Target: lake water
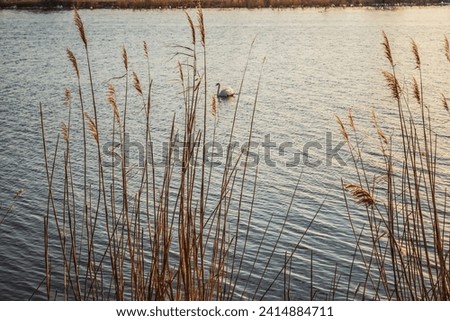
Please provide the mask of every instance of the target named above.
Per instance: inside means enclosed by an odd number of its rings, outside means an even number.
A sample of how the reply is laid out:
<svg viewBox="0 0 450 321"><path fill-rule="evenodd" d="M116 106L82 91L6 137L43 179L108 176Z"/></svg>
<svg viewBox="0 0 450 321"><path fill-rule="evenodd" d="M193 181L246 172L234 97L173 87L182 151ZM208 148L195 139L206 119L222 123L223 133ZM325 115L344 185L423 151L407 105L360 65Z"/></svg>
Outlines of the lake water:
<svg viewBox="0 0 450 321"><path fill-rule="evenodd" d="M322 293L328 293L337 265L341 284L346 284L355 246L343 199L340 179L349 180L354 178L352 165L344 146L339 152L342 162L336 156L327 163L326 146L337 147L342 140L335 116L345 116L350 107L360 127L362 144L369 146L372 140L370 112L376 110L384 127L395 137L396 106L385 86L382 71L389 69L381 44L383 30L388 34L403 82L410 81L409 75L414 74L414 64L410 49L411 38L418 43L423 60L426 98L432 108L436 129L449 133L448 118L439 102L441 92L450 97L449 77L450 67L443 52L444 35L450 36L450 7L434 7L430 8L401 8L394 10L377 10L364 8L289 10L204 10L207 35L208 82L211 94L215 92L214 83L220 82L238 89L251 44L256 39L247 62L249 66L240 96L244 116L238 119L236 140L240 144L245 142L258 77L264 57L266 59L258 98L253 140L259 145L260 157L258 186L255 199L253 224L248 247L257 248L270 216L274 215L265 243L270 245L277 238L298 178L303 173L274 261L269 268L275 270L283 264L284 253L297 243L309 221L323 203L319 213L295 257L292 268L293 298L308 298L307 284L309 279L311 248L314 256L314 286ZM65 11L35 12L2 10L0 14L0 199L3 206L10 204L16 191L23 187L24 194L0 228L0 300L28 300L44 278L43 218L47 210L47 187L40 130L39 103L43 105L48 136L53 144L61 121L66 119L67 109L63 105L65 87L76 89L74 73L66 57L66 48L70 48L82 58L82 45L74 26L72 12ZM145 11L96 10L80 12L89 38L101 120L110 117L110 107L106 105L107 80L122 75L121 48L127 47L131 68L144 76L146 72L141 43L147 40L150 50L153 85L153 105L156 136L163 140L171 123L173 114L182 112L181 88L177 67L176 45L189 45L190 32L183 10ZM225 131L232 117L235 99L218 104L218 131ZM263 144L269 136L273 146L271 158L275 166L263 160ZM138 109L131 114L130 128L140 125L140 114ZM450 149L447 142L441 145L443 163L448 162ZM263 270L270 249L264 249L257 269ZM33 299L44 299L45 284L34 294ZM265 299L281 299L283 294L274 290ZM301 155L300 160L292 165L294 154ZM305 146L310 146L308 159L304 155ZM359 281L356 276L350 288L354 289ZM289 147L284 154L280 152L280 145ZM131 166L138 163L138 158L131 158ZM357 277L360 272L357 265L354 272Z"/></svg>

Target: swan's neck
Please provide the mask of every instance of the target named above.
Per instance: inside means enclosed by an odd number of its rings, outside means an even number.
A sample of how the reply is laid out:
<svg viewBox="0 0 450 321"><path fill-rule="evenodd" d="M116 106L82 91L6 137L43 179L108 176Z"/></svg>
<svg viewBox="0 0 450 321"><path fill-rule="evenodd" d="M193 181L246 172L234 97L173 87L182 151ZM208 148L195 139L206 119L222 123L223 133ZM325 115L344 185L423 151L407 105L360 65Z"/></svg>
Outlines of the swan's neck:
<svg viewBox="0 0 450 321"><path fill-rule="evenodd" d="M220 88L220 84L218 84L217 87L217 96L219 96Z"/></svg>

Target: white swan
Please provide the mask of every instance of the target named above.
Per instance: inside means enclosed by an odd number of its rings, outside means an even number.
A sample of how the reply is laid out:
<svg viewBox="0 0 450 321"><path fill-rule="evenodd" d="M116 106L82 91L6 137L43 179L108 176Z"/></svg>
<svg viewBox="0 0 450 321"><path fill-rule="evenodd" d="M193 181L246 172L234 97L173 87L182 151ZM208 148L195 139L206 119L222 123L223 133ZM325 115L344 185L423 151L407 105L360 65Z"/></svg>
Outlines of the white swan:
<svg viewBox="0 0 450 321"><path fill-rule="evenodd" d="M217 97L221 98L225 98L234 96L235 94L232 88L231 87L227 87L221 90L220 89L220 83L217 83L216 86L218 87L217 90Z"/></svg>

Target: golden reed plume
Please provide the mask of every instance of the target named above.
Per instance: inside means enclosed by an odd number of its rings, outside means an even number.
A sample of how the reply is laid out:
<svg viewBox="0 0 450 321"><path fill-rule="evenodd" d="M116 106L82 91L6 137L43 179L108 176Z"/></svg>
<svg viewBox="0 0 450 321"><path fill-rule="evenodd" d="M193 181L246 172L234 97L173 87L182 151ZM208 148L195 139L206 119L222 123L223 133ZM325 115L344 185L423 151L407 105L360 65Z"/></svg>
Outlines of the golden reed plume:
<svg viewBox="0 0 450 321"><path fill-rule="evenodd" d="M441 101L445 110L448 112L449 112L449 107L447 99L444 95L445 94L441 94Z"/></svg>
<svg viewBox="0 0 450 321"><path fill-rule="evenodd" d="M80 16L77 10L75 8L74 11L74 21L84 45L84 46L87 50L87 38L85 32L84 26Z"/></svg>
<svg viewBox="0 0 450 321"><path fill-rule="evenodd" d="M375 201L371 194L360 186L361 185L351 184L345 184L344 187L345 189L349 190L352 196L358 204L362 204L366 206L373 206L375 203Z"/></svg>
<svg viewBox="0 0 450 321"><path fill-rule="evenodd" d="M383 131L379 125L377 116L375 111L373 109L372 112L372 121L374 125L378 135L382 142L386 145L388 145L388 141L389 142L386 136Z"/></svg>
<svg viewBox="0 0 450 321"><path fill-rule="evenodd" d="M93 119L92 118L86 111L84 114L86 119L87 119L90 129L91 133L95 140L98 145L99 143L99 138L97 125Z"/></svg>
<svg viewBox="0 0 450 321"><path fill-rule="evenodd" d="M64 105L66 105L69 109L71 108L72 94L71 90L67 88L65 89L64 98Z"/></svg>
<svg viewBox="0 0 450 321"><path fill-rule="evenodd" d="M445 55L448 61L450 62L450 44L448 39L446 35L444 41L444 49Z"/></svg>
<svg viewBox="0 0 450 321"><path fill-rule="evenodd" d="M201 39L201 43L204 48L207 40L205 40L206 36L204 22L204 18L202 9L201 2L198 3L197 17L199 25L198 26L200 33Z"/></svg>
<svg viewBox="0 0 450 321"><path fill-rule="evenodd" d="M147 59L149 59L149 53L148 46L146 41L143 42L144 46L144 54Z"/></svg>
<svg viewBox="0 0 450 321"><path fill-rule="evenodd" d="M117 123L120 123L120 116L116 98L116 93L115 88L113 84L109 83L108 85L107 98L107 102L112 106L114 115L114 118Z"/></svg>
<svg viewBox="0 0 450 321"><path fill-rule="evenodd" d="M143 94L142 87L138 76L136 72L134 70L132 73L133 83L134 87L138 93L142 96Z"/></svg>
<svg viewBox="0 0 450 321"><path fill-rule="evenodd" d="M69 131L67 125L63 122L61 122L61 128L64 140L67 142L69 141Z"/></svg>
<svg viewBox="0 0 450 321"><path fill-rule="evenodd" d="M397 100L401 99L400 98L401 93L401 89L397 79L394 74L390 72L384 71L383 74L387 83L387 84L391 91L391 95Z"/></svg>
<svg viewBox="0 0 450 321"><path fill-rule="evenodd" d="M128 70L128 59L127 52L125 47L123 47L122 50L122 55L124 66L126 70L127 72Z"/></svg>
<svg viewBox="0 0 450 321"><path fill-rule="evenodd" d="M419 105L421 104L421 96L419 86L417 81L414 77L413 79L413 95Z"/></svg>
<svg viewBox="0 0 450 321"><path fill-rule="evenodd" d="M412 52L415 58L416 68L419 69L420 69L421 65L421 62L418 47L415 41L413 39L411 42L412 48Z"/></svg>
<svg viewBox="0 0 450 321"><path fill-rule="evenodd" d="M80 74L78 66L76 57L70 49L66 49L67 54L68 58L72 65L76 73L78 79L80 78Z"/></svg>
<svg viewBox="0 0 450 321"><path fill-rule="evenodd" d="M339 124L341 133L346 141L348 142L349 141L349 137L344 125L342 121L339 116L336 116L337 123Z"/></svg>
<svg viewBox="0 0 450 321"><path fill-rule="evenodd" d="M217 106L216 97L214 96L212 96L212 110L211 110L213 117L216 117L217 113Z"/></svg>
<svg viewBox="0 0 450 321"><path fill-rule="evenodd" d="M195 46L196 41L196 37L194 24L191 18L187 12L185 12L185 13L187 17L191 32L192 40L192 44L194 44Z"/></svg>
<svg viewBox="0 0 450 321"><path fill-rule="evenodd" d="M382 44L384 48L385 56L393 68L394 65L391 48L390 45L389 40L385 32L383 30L382 34L383 36L383 40Z"/></svg>

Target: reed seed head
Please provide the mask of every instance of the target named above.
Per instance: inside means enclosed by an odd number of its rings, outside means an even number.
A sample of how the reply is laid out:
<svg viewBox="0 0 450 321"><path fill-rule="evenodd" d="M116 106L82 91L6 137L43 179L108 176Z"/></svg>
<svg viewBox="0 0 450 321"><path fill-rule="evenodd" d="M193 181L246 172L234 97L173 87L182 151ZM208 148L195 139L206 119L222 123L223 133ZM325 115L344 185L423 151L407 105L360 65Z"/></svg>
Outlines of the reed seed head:
<svg viewBox="0 0 450 321"><path fill-rule="evenodd" d="M371 117L374 124L376 127L378 124L378 120L376 112L373 109L371 112Z"/></svg>
<svg viewBox="0 0 450 321"><path fill-rule="evenodd" d="M444 47L445 55L448 61L450 62L450 44L448 39L447 36L445 36L444 41Z"/></svg>
<svg viewBox="0 0 450 321"><path fill-rule="evenodd" d="M144 54L147 59L149 58L149 53L148 46L146 41L143 42L144 46Z"/></svg>
<svg viewBox="0 0 450 321"><path fill-rule="evenodd" d="M382 129L380 127L378 123L378 119L376 114L375 111L372 110L372 120L376 130L377 130L377 134L382 142L383 143L386 145L388 145L388 140Z"/></svg>
<svg viewBox="0 0 450 321"><path fill-rule="evenodd" d="M394 74L390 72L384 71L383 74L387 83L387 84L391 91L391 95L397 100L399 100L400 99L401 89L397 79Z"/></svg>
<svg viewBox="0 0 450 321"><path fill-rule="evenodd" d="M123 47L122 50L122 55L124 66L126 70L127 72L128 70L128 59L127 52L125 47Z"/></svg>
<svg viewBox="0 0 450 321"><path fill-rule="evenodd" d="M350 108L348 112L349 123L350 127L354 130L356 130L355 124L354 122L354 118L352 114L352 110Z"/></svg>
<svg viewBox="0 0 450 321"><path fill-rule="evenodd" d="M413 55L414 55L416 67L418 69L420 69L421 65L421 62L418 47L415 41L413 40L411 40L412 50Z"/></svg>
<svg viewBox="0 0 450 321"><path fill-rule="evenodd" d="M386 145L390 144L389 143L389 142L387 138L384 133L380 127L377 128L377 133L382 142Z"/></svg>
<svg viewBox="0 0 450 321"><path fill-rule="evenodd" d="M67 125L63 122L61 122L61 128L64 140L67 142L69 141L69 131Z"/></svg>
<svg viewBox="0 0 450 321"><path fill-rule="evenodd" d="M186 14L191 31L192 39L192 44L194 44L195 46L196 41L196 37L194 24L190 16L187 12L184 13Z"/></svg>
<svg viewBox="0 0 450 321"><path fill-rule="evenodd" d="M212 96L212 113L213 117L216 117L217 113L217 107L216 96Z"/></svg>
<svg viewBox="0 0 450 321"><path fill-rule="evenodd" d="M352 196L358 204L362 204L368 207L374 205L375 201L371 194L359 185L353 184L345 184L344 187L346 190L350 191L350 192Z"/></svg>
<svg viewBox="0 0 450 321"><path fill-rule="evenodd" d="M142 96L143 96L143 93L141 84L138 76L136 72L134 70L132 73L133 83L134 87L138 93Z"/></svg>
<svg viewBox="0 0 450 321"><path fill-rule="evenodd" d="M379 137L381 141L384 145L388 145L389 143L389 142L386 136L380 127L377 127L377 134Z"/></svg>
<svg viewBox="0 0 450 321"><path fill-rule="evenodd" d="M199 29L201 37L201 43L204 48L206 43L205 37L206 38L204 22L204 18L202 8L200 0L198 4L197 16L199 25Z"/></svg>
<svg viewBox="0 0 450 321"><path fill-rule="evenodd" d="M448 112L449 112L449 108L448 101L444 94L441 94L441 101L445 110Z"/></svg>
<svg viewBox="0 0 450 321"><path fill-rule="evenodd" d="M97 144L99 144L99 138L97 125L90 115L86 112L84 114L86 119L87 119L90 130L91 133Z"/></svg>
<svg viewBox="0 0 450 321"><path fill-rule="evenodd" d="M72 94L71 90L67 88L65 90L64 99L64 103L69 109L71 108Z"/></svg>
<svg viewBox="0 0 450 321"><path fill-rule="evenodd" d="M76 73L78 79L80 79L80 74L78 66L76 57L70 49L66 49L66 52L69 60L72 64L72 66Z"/></svg>
<svg viewBox="0 0 450 321"><path fill-rule="evenodd" d="M383 40L382 44L384 48L385 56L393 68L394 65L391 48L390 45L389 40L385 32L383 30L382 34L383 36Z"/></svg>
<svg viewBox="0 0 450 321"><path fill-rule="evenodd" d="M421 104L421 96L419 86L417 81L414 77L413 80L413 93L414 97L419 105Z"/></svg>
<svg viewBox="0 0 450 321"><path fill-rule="evenodd" d="M84 46L87 50L87 40L83 23L79 14L77 10L75 8L74 10L74 21L84 45Z"/></svg>
<svg viewBox="0 0 450 321"><path fill-rule="evenodd" d="M349 137L344 125L342 121L339 116L336 116L337 123L339 124L341 133L346 141L348 142L349 141Z"/></svg>
<svg viewBox="0 0 450 321"><path fill-rule="evenodd" d="M113 84L109 83L108 86L107 99L108 103L112 106L114 115L114 118L117 123L120 123L120 116L116 98L116 93L115 88Z"/></svg>

